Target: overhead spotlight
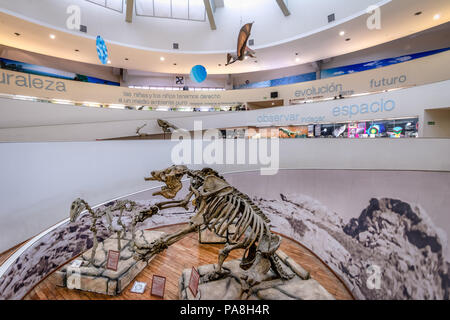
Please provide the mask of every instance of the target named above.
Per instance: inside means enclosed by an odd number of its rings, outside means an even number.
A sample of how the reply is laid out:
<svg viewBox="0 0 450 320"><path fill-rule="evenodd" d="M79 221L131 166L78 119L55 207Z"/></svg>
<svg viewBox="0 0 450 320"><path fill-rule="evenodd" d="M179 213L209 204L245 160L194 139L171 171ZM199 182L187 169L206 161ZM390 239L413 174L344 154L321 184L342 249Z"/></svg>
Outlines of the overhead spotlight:
<svg viewBox="0 0 450 320"><path fill-rule="evenodd" d="M125 57L125 61L128 61L130 59L126 58Z"/></svg>
<svg viewBox="0 0 450 320"><path fill-rule="evenodd" d="M433 18L435 20L439 20L441 16L440 14L435 14Z"/></svg>
<svg viewBox="0 0 450 320"><path fill-rule="evenodd" d="M17 32L13 33L17 36L20 36L21 34Z"/></svg>
<svg viewBox="0 0 450 320"><path fill-rule="evenodd" d="M53 39L57 38L56 37L54 34L50 34L50 38Z"/></svg>
<svg viewBox="0 0 450 320"><path fill-rule="evenodd" d="M164 57L160 57L161 62L162 61L165 61L165 58Z"/></svg>
<svg viewBox="0 0 450 320"><path fill-rule="evenodd" d="M295 60L296 62L300 62L300 58L298 56Z"/></svg>
<svg viewBox="0 0 450 320"><path fill-rule="evenodd" d="M339 34L340 36L344 36L345 35L345 31L341 31Z"/></svg>
<svg viewBox="0 0 450 320"><path fill-rule="evenodd" d="M422 14L422 11L419 11L414 14L417 16L418 16Z"/></svg>
<svg viewBox="0 0 450 320"><path fill-rule="evenodd" d="M349 38L345 39L345 41L350 41L351 39L352 38Z"/></svg>
<svg viewBox="0 0 450 320"><path fill-rule="evenodd" d="M76 49L73 51L78 52L79 52L79 49Z"/></svg>

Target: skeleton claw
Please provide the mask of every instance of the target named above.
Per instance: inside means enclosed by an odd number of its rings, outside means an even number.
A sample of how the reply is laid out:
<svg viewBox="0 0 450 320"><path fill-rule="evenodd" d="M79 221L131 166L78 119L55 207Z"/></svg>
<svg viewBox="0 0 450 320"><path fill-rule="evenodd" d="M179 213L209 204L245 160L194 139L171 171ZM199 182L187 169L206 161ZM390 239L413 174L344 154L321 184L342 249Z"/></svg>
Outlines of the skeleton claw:
<svg viewBox="0 0 450 320"><path fill-rule="evenodd" d="M230 270L224 269L223 268L220 270L214 270L206 274L202 277L203 281L204 282L208 282L218 280L227 276L231 274Z"/></svg>

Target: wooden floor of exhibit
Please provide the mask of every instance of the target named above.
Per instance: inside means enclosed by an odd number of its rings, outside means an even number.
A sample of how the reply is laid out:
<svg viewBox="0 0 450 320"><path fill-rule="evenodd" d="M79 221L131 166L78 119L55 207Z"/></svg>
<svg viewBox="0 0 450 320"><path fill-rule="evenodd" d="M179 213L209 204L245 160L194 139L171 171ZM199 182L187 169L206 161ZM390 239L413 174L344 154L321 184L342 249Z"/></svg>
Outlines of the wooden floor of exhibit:
<svg viewBox="0 0 450 320"><path fill-rule="evenodd" d="M185 238L154 258L148 266L136 277L135 281L147 282L147 286L144 294L137 294L129 292L134 281L118 296L113 297L104 295L59 287L52 283L53 273L32 289L23 299L27 300L145 300L159 300L161 299L150 295L152 276L159 275L167 278L164 300L178 300L178 285L179 277L184 269L217 262L218 252L224 245L206 244L199 244L198 235L194 233ZM312 278L316 280L330 293L338 300L349 300L353 298L350 292L329 268L309 250L298 243L284 237L280 249L311 273ZM182 225L154 229L170 233L178 230ZM238 250L231 253L228 260L241 258L242 251Z"/></svg>

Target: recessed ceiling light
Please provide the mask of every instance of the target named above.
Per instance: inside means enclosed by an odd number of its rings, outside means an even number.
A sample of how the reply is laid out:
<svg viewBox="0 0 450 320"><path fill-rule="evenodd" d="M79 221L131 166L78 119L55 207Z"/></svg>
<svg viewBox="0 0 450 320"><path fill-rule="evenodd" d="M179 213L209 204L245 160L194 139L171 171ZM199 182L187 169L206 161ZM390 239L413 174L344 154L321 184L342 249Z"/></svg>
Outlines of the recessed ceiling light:
<svg viewBox="0 0 450 320"><path fill-rule="evenodd" d="M160 57L161 62L162 61L165 61L165 58L164 57Z"/></svg>
<svg viewBox="0 0 450 320"><path fill-rule="evenodd" d="M108 60L107 63L110 64L111 64L111 60Z"/></svg>
<svg viewBox="0 0 450 320"><path fill-rule="evenodd" d="M435 20L439 20L441 16L439 15L441 14L435 14L433 18Z"/></svg>
<svg viewBox="0 0 450 320"><path fill-rule="evenodd" d="M176 64L178 63L173 63L174 66L178 65Z"/></svg>
<svg viewBox="0 0 450 320"><path fill-rule="evenodd" d="M54 34L50 34L50 38L53 39L57 38L56 37Z"/></svg>
<svg viewBox="0 0 450 320"><path fill-rule="evenodd" d="M20 36L21 34L17 32L13 33L17 36Z"/></svg>
<svg viewBox="0 0 450 320"><path fill-rule="evenodd" d="M124 59L127 61L130 59L126 58Z"/></svg>
<svg viewBox="0 0 450 320"><path fill-rule="evenodd" d="M341 31L339 34L340 36L344 36L345 35L345 31Z"/></svg>
<svg viewBox="0 0 450 320"><path fill-rule="evenodd" d="M73 51L78 52L79 52L79 49L76 49Z"/></svg>
<svg viewBox="0 0 450 320"><path fill-rule="evenodd" d="M300 62L300 58L298 56L295 60L296 62Z"/></svg>
<svg viewBox="0 0 450 320"><path fill-rule="evenodd" d="M351 39L352 38L349 38L345 39L345 41L350 41Z"/></svg>
<svg viewBox="0 0 450 320"><path fill-rule="evenodd" d="M422 14L422 11L419 11L414 14L417 16Z"/></svg>
<svg viewBox="0 0 450 320"><path fill-rule="evenodd" d="M223 65L219 64L218 64L219 67Z"/></svg>

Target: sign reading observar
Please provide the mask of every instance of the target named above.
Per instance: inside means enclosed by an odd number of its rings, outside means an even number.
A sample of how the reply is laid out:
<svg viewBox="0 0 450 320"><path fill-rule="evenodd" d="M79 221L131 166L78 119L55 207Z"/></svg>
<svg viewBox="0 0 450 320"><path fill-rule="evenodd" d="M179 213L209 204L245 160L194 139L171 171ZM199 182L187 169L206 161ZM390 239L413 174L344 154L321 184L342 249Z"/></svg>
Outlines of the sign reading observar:
<svg viewBox="0 0 450 320"><path fill-rule="evenodd" d="M108 255L106 266L106 269L117 271L118 267L119 260L120 256L120 252L111 250L109 250Z"/></svg>

